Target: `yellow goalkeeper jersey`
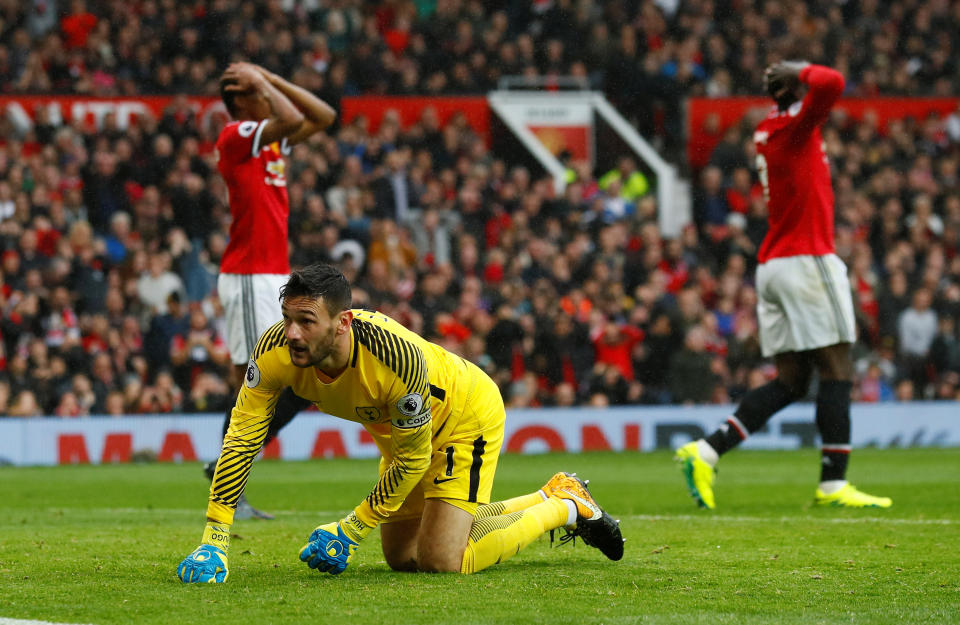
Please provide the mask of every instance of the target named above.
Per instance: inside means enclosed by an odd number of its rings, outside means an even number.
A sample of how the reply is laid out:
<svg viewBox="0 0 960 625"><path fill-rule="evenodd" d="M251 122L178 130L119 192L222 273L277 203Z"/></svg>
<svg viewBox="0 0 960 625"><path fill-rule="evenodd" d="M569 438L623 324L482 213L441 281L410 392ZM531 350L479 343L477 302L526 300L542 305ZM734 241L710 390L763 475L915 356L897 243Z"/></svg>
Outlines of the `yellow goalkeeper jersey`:
<svg viewBox="0 0 960 625"><path fill-rule="evenodd" d="M253 353L232 416L210 492L207 517L222 523L231 523L238 500L247 480L252 462L261 449L280 394L287 385L299 396L311 401L325 413L362 424L370 432L383 456L391 461L372 491L355 510L358 519L373 527L396 511L427 469L434 451L442 448L456 428L478 376L486 376L478 367L413 333L394 320L378 312L353 310L348 367L333 380L316 368L303 368L292 365L282 320L266 331L260 338Z"/></svg>

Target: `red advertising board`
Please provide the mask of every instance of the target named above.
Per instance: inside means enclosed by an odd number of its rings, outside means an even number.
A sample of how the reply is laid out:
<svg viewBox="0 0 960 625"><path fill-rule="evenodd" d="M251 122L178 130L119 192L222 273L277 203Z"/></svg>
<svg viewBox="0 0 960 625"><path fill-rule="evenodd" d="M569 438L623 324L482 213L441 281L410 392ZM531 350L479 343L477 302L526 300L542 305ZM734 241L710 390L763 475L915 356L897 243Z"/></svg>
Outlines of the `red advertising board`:
<svg viewBox="0 0 960 625"><path fill-rule="evenodd" d="M394 111L398 116L403 127L407 127L417 122L421 117L425 109L432 108L436 112L441 127L447 124L451 117L459 113L463 114L467 122L476 133L488 141L490 124L490 110L486 97L398 97L376 96L358 96L342 98L340 115L342 123L349 123L361 115L367 117L370 133L376 132L385 114L389 111Z"/></svg>
<svg viewBox="0 0 960 625"><path fill-rule="evenodd" d="M157 118L162 117L166 109L177 100L177 104L185 104L197 117L198 123L205 124L213 114L227 115L220 98L211 96L145 96L134 98L109 98L70 96L46 96L27 95L23 96L0 96L0 110L16 119L34 118L38 108L42 107L48 110L54 122L71 122L80 118L88 127L101 127L106 114L115 114L119 128L126 128L133 119L145 115L151 115Z"/></svg>
<svg viewBox="0 0 960 625"><path fill-rule="evenodd" d="M39 106L48 108L55 123L62 121L69 122L79 118L87 125L101 127L105 116L110 113L115 114L120 128L126 128L134 118L147 114L159 118L178 97L198 116L198 122L204 123L214 114L226 114L222 101L215 96L154 96L105 98L73 96L24 95L20 96L0 96L0 111L22 120L33 119ZM387 111L396 111L404 128L419 120L425 109L432 108L436 113L441 126L446 125L454 115L462 113L467 123L485 140L489 140L490 118L489 106L485 97L398 97L358 96L341 99L340 121L348 123L363 114L369 121L369 130L375 133Z"/></svg>
<svg viewBox="0 0 960 625"><path fill-rule="evenodd" d="M688 160L695 170L706 165L714 148L727 128L740 122L751 109L757 109L764 112L770 109L771 99L763 97L733 97L729 98L689 98L687 108L687 148ZM921 120L932 114L943 117L957 110L960 98L844 98L835 107L834 111L846 115L853 120L860 120L871 114L876 120L881 133L889 120L910 117Z"/></svg>

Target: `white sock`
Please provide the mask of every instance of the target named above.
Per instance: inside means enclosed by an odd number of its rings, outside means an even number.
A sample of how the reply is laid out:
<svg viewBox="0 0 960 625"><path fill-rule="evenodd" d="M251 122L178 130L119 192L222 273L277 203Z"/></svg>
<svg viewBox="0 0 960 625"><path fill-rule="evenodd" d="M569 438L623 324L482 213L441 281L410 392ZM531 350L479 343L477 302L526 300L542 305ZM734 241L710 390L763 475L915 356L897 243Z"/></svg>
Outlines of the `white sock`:
<svg viewBox="0 0 960 625"><path fill-rule="evenodd" d="M567 505L568 509L568 515L567 522L564 524L567 526L572 526L576 524L578 513L576 504L572 500L566 499L561 500Z"/></svg>
<svg viewBox="0 0 960 625"><path fill-rule="evenodd" d="M699 439L697 442L698 451L701 458L703 460L712 467L716 465L719 459L719 455L717 453L704 439Z"/></svg>
<svg viewBox="0 0 960 625"><path fill-rule="evenodd" d="M848 482L845 480L829 480L820 482L819 488L824 494L829 495L834 493L846 486Z"/></svg>

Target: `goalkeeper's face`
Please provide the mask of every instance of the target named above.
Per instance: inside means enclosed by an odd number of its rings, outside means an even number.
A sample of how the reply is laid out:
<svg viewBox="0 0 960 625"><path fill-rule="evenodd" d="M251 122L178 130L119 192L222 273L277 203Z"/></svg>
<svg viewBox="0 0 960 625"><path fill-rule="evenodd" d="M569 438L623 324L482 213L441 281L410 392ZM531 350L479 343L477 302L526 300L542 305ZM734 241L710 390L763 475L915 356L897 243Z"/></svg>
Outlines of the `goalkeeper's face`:
<svg viewBox="0 0 960 625"><path fill-rule="evenodd" d="M288 344L292 364L303 368L319 366L335 352L337 337L349 330L350 320L348 311L331 315L322 299L307 297L292 297L284 300L282 306L285 334Z"/></svg>

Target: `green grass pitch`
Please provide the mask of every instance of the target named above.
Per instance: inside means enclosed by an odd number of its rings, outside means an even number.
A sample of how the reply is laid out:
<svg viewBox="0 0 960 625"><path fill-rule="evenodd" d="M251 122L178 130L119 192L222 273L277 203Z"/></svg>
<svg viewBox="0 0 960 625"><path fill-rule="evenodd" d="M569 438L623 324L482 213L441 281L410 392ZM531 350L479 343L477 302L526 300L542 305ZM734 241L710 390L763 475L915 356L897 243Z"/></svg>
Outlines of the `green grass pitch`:
<svg viewBox="0 0 960 625"><path fill-rule="evenodd" d="M338 577L317 574L298 561L297 552L315 525L339 518L365 495L375 480L376 462L367 460L285 463L266 461L256 464L247 492L254 504L278 514L276 521L242 521L235 524L230 556L231 577L226 585L182 585L175 577L175 565L196 546L202 530L206 487L198 464L36 468L0 468L0 617L89 624L243 624L542 623L800 624L827 623L960 623L960 449L857 450L852 458L851 479L866 491L895 499L891 510L818 509L810 506L818 470L818 452L736 452L723 459L717 486L717 511L696 510L684 489L680 474L667 453L503 456L493 496L500 499L535 490L556 470L576 471L589 479L598 502L620 519L627 541L625 559L614 564L581 543L552 549L546 536L512 559L473 576L393 573L384 563L376 533L362 545L354 564Z"/></svg>

